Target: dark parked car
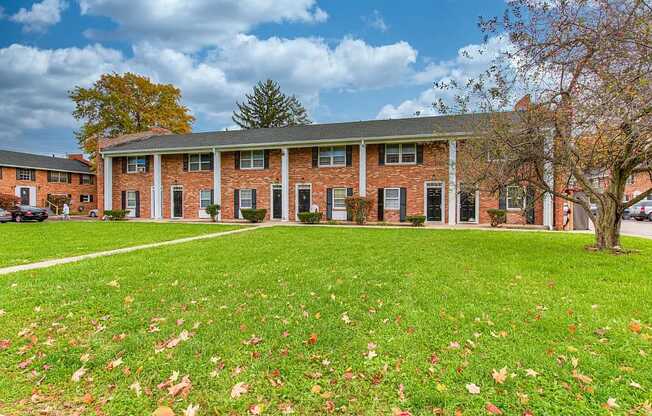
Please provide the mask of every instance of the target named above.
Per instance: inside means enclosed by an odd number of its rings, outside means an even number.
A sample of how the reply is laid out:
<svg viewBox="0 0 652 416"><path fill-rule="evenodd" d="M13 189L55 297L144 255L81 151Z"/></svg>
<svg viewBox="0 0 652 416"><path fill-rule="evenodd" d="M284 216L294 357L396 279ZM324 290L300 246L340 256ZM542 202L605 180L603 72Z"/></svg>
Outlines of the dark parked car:
<svg viewBox="0 0 652 416"><path fill-rule="evenodd" d="M641 221L647 220L652 221L652 200L644 200L630 207L630 217L636 220Z"/></svg>
<svg viewBox="0 0 652 416"><path fill-rule="evenodd" d="M15 222L28 221L37 221L41 222L48 218L47 210L41 208L24 205L17 205L12 212L12 217Z"/></svg>
<svg viewBox="0 0 652 416"><path fill-rule="evenodd" d="M0 209L0 223L4 223L12 221L12 216L11 212L5 210L1 208Z"/></svg>

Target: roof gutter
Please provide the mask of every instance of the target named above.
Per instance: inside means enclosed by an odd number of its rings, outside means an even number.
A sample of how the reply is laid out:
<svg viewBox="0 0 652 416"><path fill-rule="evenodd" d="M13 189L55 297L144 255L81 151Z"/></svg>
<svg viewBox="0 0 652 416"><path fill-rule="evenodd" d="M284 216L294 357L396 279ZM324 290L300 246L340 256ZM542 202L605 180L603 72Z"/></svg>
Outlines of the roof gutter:
<svg viewBox="0 0 652 416"><path fill-rule="evenodd" d="M91 171L80 171L64 169L56 169L52 168L40 167L21 165L16 165L0 163L0 167L7 167L25 169L29 169L49 171L59 172L74 173L92 175L96 175L96 173Z"/></svg>

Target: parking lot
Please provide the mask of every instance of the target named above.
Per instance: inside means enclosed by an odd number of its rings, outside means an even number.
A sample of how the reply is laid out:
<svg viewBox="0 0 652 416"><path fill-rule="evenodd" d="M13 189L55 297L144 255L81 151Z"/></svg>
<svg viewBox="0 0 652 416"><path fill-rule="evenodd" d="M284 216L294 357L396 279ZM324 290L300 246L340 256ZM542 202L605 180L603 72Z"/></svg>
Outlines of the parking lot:
<svg viewBox="0 0 652 416"><path fill-rule="evenodd" d="M621 228L621 233L623 234L643 236L645 237L652 238L652 222L646 221L641 222L633 220L623 220ZM592 231L593 229L592 225L589 221L589 226Z"/></svg>

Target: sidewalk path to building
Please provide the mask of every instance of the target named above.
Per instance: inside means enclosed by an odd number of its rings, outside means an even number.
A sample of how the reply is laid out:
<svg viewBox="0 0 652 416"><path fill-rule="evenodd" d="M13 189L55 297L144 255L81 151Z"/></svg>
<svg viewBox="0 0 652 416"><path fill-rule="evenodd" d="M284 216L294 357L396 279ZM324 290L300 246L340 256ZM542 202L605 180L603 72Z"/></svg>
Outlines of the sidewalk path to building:
<svg viewBox="0 0 652 416"><path fill-rule="evenodd" d="M190 237L167 241L122 248L92 253L71 257L62 258L15 266L0 268L0 275L4 275L17 272L23 271L40 269L90 259L109 256L136 251L164 246L180 244L193 241L216 238L222 236L246 232L271 226L271 224L262 224L264 225L249 226L234 230L220 232Z"/></svg>

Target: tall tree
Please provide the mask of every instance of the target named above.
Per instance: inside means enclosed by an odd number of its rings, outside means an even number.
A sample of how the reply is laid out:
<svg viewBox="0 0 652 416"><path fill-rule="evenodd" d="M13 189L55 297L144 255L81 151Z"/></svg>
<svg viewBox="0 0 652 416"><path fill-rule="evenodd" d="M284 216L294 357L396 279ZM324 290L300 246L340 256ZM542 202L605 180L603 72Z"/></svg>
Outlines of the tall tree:
<svg viewBox="0 0 652 416"><path fill-rule="evenodd" d="M262 128L271 127L282 127L298 125L310 124L311 122L304 107L294 95L290 96L285 95L281 90L279 84L269 78L264 82L260 81L254 86L252 94L246 94L246 101L242 103L236 102L237 109L233 114L232 120L239 126L244 129Z"/></svg>
<svg viewBox="0 0 652 416"><path fill-rule="evenodd" d="M624 210L652 194L649 189L628 201L624 201L625 183L634 170L641 170L652 176L652 21L652 6L643 0L510 0L504 17L479 21L487 37L507 34L509 45L487 71L465 83L446 82L438 84L438 88L456 91L453 105L441 100L434 105L442 111L467 111L471 109L495 113L476 127L477 140L468 140L463 147L469 176L475 181L495 191L506 184L527 184L548 195L554 195L583 207L595 227L595 244L598 249L620 250L620 225ZM522 107L519 113L505 113L515 97L530 93L533 103ZM606 178L606 183L598 184L594 179L597 175ZM597 204L597 214L591 213L591 201Z"/></svg>
<svg viewBox="0 0 652 416"><path fill-rule="evenodd" d="M189 109L181 104L181 91L171 84L156 84L146 77L132 73L116 74L103 74L89 89L77 86L68 94L75 104L73 115L77 120L83 120L83 125L75 134L81 148L91 155L96 151L98 138L110 138L120 135L144 131L154 127L161 127L176 133L190 133L194 117L189 114Z"/></svg>

